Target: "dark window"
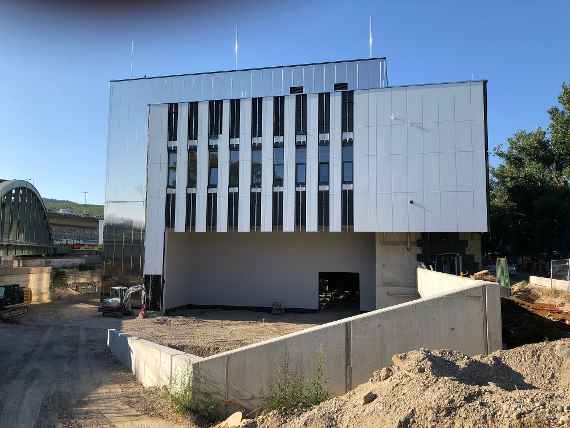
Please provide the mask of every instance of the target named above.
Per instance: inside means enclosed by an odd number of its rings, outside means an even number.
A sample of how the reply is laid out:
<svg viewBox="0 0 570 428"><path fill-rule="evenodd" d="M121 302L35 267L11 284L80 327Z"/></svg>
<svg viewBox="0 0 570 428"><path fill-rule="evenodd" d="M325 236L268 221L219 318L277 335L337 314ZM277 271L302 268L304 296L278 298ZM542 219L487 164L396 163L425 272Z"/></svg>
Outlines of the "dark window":
<svg viewBox="0 0 570 428"><path fill-rule="evenodd" d="M295 100L296 105L295 110L295 135L307 135L307 94L302 94L300 95L296 95Z"/></svg>
<svg viewBox="0 0 570 428"><path fill-rule="evenodd" d="M272 221L273 231L282 231L283 227L283 192L279 191L273 192L272 209Z"/></svg>
<svg viewBox="0 0 570 428"><path fill-rule="evenodd" d="M228 202L227 227L228 231L238 231L238 223L239 201L239 192L228 192Z"/></svg>
<svg viewBox="0 0 570 428"><path fill-rule="evenodd" d="M188 140L198 140L198 102L191 102L188 106Z"/></svg>
<svg viewBox="0 0 570 428"><path fill-rule="evenodd" d="M262 100L264 100L261 97L257 98L252 98L252 116L251 125L252 123L251 132L251 137L254 138L258 137L262 137Z"/></svg>
<svg viewBox="0 0 570 428"><path fill-rule="evenodd" d="M188 179L187 188L196 188L197 184L197 147L193 146L189 148L188 155Z"/></svg>
<svg viewBox="0 0 570 428"><path fill-rule="evenodd" d="M319 164L318 179L320 185L329 185L329 164L330 152L328 144L320 144L318 148L318 160Z"/></svg>
<svg viewBox="0 0 570 428"><path fill-rule="evenodd" d="M334 86L334 90L336 91L340 91L347 90L348 88L348 84L346 83L335 83Z"/></svg>
<svg viewBox="0 0 570 428"><path fill-rule="evenodd" d="M229 187L239 187L239 149L235 148L230 149L229 170Z"/></svg>
<svg viewBox="0 0 570 428"><path fill-rule="evenodd" d="M341 123L342 127L341 132L353 132L354 124L353 110L354 98L354 91L342 91L342 112Z"/></svg>
<svg viewBox="0 0 570 428"><path fill-rule="evenodd" d="M260 231L261 223L261 192L250 192L250 231Z"/></svg>
<svg viewBox="0 0 570 428"><path fill-rule="evenodd" d="M344 184L353 184L353 145L342 145L342 174L343 180L342 178Z"/></svg>
<svg viewBox="0 0 570 428"><path fill-rule="evenodd" d="M295 179L296 185L303 186L306 184L306 146L296 146L295 151Z"/></svg>
<svg viewBox="0 0 570 428"><path fill-rule="evenodd" d="M343 230L352 230L354 223L353 198L353 190L344 189L346 190L342 190L342 224Z"/></svg>
<svg viewBox="0 0 570 428"><path fill-rule="evenodd" d="M239 138L240 130L240 99L234 99L230 101L230 127L229 138Z"/></svg>
<svg viewBox="0 0 570 428"><path fill-rule="evenodd" d="M285 100L285 96L278 96L274 98L273 127L273 136L284 136L284 118Z"/></svg>
<svg viewBox="0 0 570 428"><path fill-rule="evenodd" d="M261 148L256 148L252 149L251 156L251 169L252 167L251 174L252 172L251 179L251 188L257 188L261 187L262 181L262 152Z"/></svg>
<svg viewBox="0 0 570 428"><path fill-rule="evenodd" d="M217 187L218 183L218 153L214 148L210 148L209 153L209 162L208 183L208 187Z"/></svg>
<svg viewBox="0 0 570 428"><path fill-rule="evenodd" d="M167 188L176 188L176 177L177 155L177 151L175 147L168 149L168 169Z"/></svg>
<svg viewBox="0 0 570 428"><path fill-rule="evenodd" d="M325 134L330 132L330 93L320 93L318 96L318 130L319 134Z"/></svg>
<svg viewBox="0 0 570 428"><path fill-rule="evenodd" d="M274 147L273 152L273 186L276 187L283 186L284 180L284 149L281 145L277 147Z"/></svg>
<svg viewBox="0 0 570 428"><path fill-rule="evenodd" d="M209 102L209 137L216 138L222 134L222 123L223 101L221 100L214 100Z"/></svg>
<svg viewBox="0 0 570 428"><path fill-rule="evenodd" d="M295 231L304 231L306 227L306 191L296 191L295 206Z"/></svg>
<svg viewBox="0 0 570 428"><path fill-rule="evenodd" d="M290 94L299 94L303 93L303 86L291 86L290 89Z"/></svg>
<svg viewBox="0 0 570 428"><path fill-rule="evenodd" d="M318 221L319 231L328 231L329 225L329 191L318 191Z"/></svg>
<svg viewBox="0 0 570 428"><path fill-rule="evenodd" d="M207 214L206 223L207 231L216 231L217 221L217 193L207 193Z"/></svg>
<svg viewBox="0 0 570 428"><path fill-rule="evenodd" d="M168 141L177 141L177 133L178 111L178 104L173 103L168 105Z"/></svg>
<svg viewBox="0 0 570 428"><path fill-rule="evenodd" d="M186 219L185 223L186 231L195 231L196 215L196 193L188 193L186 196Z"/></svg>
<svg viewBox="0 0 570 428"><path fill-rule="evenodd" d="M175 224L175 193L166 193L165 220L165 228L174 228Z"/></svg>

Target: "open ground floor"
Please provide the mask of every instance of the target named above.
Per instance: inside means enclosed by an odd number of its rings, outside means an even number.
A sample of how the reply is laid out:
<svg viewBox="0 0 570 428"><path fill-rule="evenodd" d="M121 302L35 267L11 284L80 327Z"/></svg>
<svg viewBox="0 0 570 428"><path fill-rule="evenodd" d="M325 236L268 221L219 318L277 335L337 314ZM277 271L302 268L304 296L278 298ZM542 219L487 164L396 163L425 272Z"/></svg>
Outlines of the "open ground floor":
<svg viewBox="0 0 570 428"><path fill-rule="evenodd" d="M448 273L472 273L479 269L481 261L481 235L477 233L233 233L178 233L166 231L162 275L147 276L147 282L154 284L150 291L155 304L160 299L159 307L165 311L184 306L254 308L316 311L332 307L361 311L367 311L390 306L418 298L416 279L416 267L422 263Z"/></svg>

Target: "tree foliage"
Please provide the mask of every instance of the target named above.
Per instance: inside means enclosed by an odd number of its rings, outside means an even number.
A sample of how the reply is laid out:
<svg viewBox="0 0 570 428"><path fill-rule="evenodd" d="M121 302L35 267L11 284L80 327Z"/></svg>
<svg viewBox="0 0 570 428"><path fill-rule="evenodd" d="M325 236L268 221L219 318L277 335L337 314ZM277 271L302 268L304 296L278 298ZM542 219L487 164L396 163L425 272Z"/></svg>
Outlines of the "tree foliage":
<svg viewBox="0 0 570 428"><path fill-rule="evenodd" d="M550 122L547 129L539 128L533 131L518 131L507 142L506 146L500 145L493 152L502 162L496 167L491 169L490 192L490 222L491 229L489 249L508 255L530 255L567 256L570 252L570 85L563 83L561 93L558 98L560 106L551 107L548 111Z"/></svg>

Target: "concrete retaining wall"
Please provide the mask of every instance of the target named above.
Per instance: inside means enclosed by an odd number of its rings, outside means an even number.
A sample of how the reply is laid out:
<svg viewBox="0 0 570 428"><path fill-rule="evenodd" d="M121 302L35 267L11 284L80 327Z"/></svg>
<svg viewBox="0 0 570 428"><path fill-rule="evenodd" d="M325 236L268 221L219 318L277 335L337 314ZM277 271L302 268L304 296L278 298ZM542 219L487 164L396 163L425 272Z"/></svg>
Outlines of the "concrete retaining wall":
<svg viewBox="0 0 570 428"><path fill-rule="evenodd" d="M559 291L570 292L570 281L552 279L543 277L534 276L530 276L529 280L529 284L531 285L554 289Z"/></svg>
<svg viewBox="0 0 570 428"><path fill-rule="evenodd" d="M321 359L324 364L328 390L333 395L341 394L366 381L373 371L389 364L393 355L422 347L452 349L471 354L486 354L502 348L500 288L497 284L479 284L406 303L333 322L264 342L201 359L193 356L184 357L180 352L110 330L108 344L113 353L146 385L172 385L175 373L182 371L191 374L193 393L197 397L204 395L252 409L261 405L280 365L286 364L297 373L309 379ZM176 361L184 358L179 365Z"/></svg>
<svg viewBox="0 0 570 428"><path fill-rule="evenodd" d="M189 354L120 332L112 328L108 332L107 345L115 357L123 364L130 369L137 379L146 387L156 386L160 387L165 386L169 388L175 385L184 376L192 376L192 365L202 358Z"/></svg>
<svg viewBox="0 0 570 428"><path fill-rule="evenodd" d="M475 280L468 277L464 277L438 272L423 268L417 268L417 289L421 297L428 297L441 294L442 293L455 291L478 285L482 285L497 284L491 282L479 280Z"/></svg>

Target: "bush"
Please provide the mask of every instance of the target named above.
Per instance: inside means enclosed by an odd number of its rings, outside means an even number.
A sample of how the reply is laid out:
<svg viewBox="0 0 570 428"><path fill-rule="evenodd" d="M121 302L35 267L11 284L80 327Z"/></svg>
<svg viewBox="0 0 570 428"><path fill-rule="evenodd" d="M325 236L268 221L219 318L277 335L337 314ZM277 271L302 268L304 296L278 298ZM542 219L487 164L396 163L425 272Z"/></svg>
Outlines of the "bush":
<svg viewBox="0 0 570 428"><path fill-rule="evenodd" d="M284 359L273 382L270 386L269 394L266 400L266 407L272 410L279 410L288 412L306 409L327 400L329 396L326 386L326 382L324 366L324 356L320 353L312 377L306 379L294 370L290 368L288 358Z"/></svg>
<svg viewBox="0 0 570 428"><path fill-rule="evenodd" d="M206 422L210 424L218 420L217 410L219 406L219 400L214 399L214 394L203 390L205 389L207 384L201 382L199 398L193 396L192 376L192 372L189 370L177 377L174 385L170 390L170 399L176 411L181 414L188 415L192 414L201 417Z"/></svg>

